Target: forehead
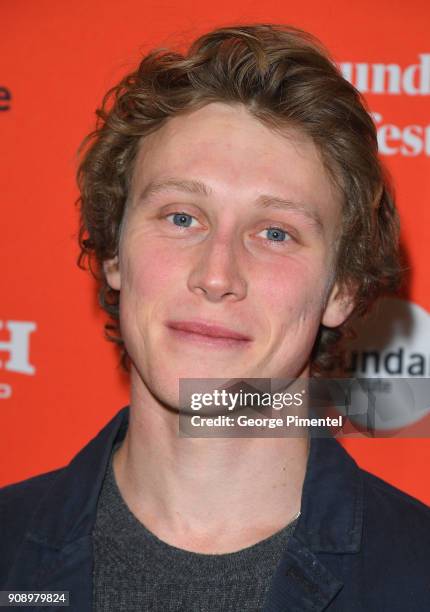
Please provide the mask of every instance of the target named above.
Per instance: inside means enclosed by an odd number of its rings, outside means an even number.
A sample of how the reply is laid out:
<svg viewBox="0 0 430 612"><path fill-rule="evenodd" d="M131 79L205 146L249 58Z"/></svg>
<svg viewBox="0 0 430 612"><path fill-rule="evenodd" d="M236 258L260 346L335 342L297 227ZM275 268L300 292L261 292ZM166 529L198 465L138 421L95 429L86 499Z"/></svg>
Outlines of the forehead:
<svg viewBox="0 0 430 612"><path fill-rule="evenodd" d="M222 103L211 103L197 110L170 118L160 129L141 140L133 174L132 190L136 196L152 182L162 183L173 179L198 181L207 185L212 194L240 202L255 198L264 193L291 200L314 209L329 220L335 221L340 209L340 196L323 163L317 147L305 133L293 128L286 128L282 132L271 129L252 116L243 105L229 105Z"/></svg>

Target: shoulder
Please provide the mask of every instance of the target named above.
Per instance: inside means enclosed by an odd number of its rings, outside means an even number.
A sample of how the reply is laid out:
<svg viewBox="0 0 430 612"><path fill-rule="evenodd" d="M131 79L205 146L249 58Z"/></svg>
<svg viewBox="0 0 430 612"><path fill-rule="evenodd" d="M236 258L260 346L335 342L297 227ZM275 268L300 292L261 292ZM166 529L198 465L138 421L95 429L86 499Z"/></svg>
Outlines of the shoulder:
<svg viewBox="0 0 430 612"><path fill-rule="evenodd" d="M55 470L32 477L17 483L11 484L4 487L0 488L0 511L3 513L11 513L12 517L15 510L20 509L20 514L25 513L26 509L30 510L34 509L34 505L49 488L58 474L62 472L64 468Z"/></svg>
<svg viewBox="0 0 430 612"><path fill-rule="evenodd" d="M430 508L422 502L369 472L362 470L364 487L363 530L363 542L365 549L372 553L375 569L378 561L389 563L392 572L399 571L408 573L413 571L422 577L430 575Z"/></svg>
<svg viewBox="0 0 430 612"><path fill-rule="evenodd" d="M40 501L48 492L56 478L65 468L46 473L0 488L0 539L2 550L0 557L0 579L7 574L11 562L24 537L31 519Z"/></svg>
<svg viewBox="0 0 430 612"><path fill-rule="evenodd" d="M428 529L430 521L430 507L419 500L371 473L361 469L360 470L363 476L365 495L365 501L369 510L374 512L376 516L384 517L384 521L390 520L397 521L399 520L406 521L412 518L416 521L417 527L421 526Z"/></svg>

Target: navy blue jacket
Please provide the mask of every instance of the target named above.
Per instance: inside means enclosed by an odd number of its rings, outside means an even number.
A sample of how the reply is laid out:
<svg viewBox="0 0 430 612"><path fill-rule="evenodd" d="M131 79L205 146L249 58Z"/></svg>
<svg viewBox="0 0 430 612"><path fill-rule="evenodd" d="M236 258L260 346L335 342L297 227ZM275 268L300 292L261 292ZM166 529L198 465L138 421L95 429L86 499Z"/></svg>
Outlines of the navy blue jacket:
<svg viewBox="0 0 430 612"><path fill-rule="evenodd" d="M301 517L273 578L264 612L316 612L327 610L334 612L430 612L430 508L360 468L334 438L312 438L302 497ZM124 437L128 424L128 408L124 408L65 468L6 487L0 491L0 589L43 590L66 590L70 592L70 611L90 612L92 608L92 576L93 568L92 531L95 522L97 501L113 444Z"/></svg>

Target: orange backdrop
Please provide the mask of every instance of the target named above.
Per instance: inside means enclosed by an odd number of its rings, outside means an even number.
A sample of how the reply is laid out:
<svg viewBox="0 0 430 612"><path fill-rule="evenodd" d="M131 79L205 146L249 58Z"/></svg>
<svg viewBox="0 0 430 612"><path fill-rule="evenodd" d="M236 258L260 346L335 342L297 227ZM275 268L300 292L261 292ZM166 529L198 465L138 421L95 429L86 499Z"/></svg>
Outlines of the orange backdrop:
<svg viewBox="0 0 430 612"><path fill-rule="evenodd" d="M429 40L430 4L425 0L403 2L363 0L351 3L344 0L295 2L241 0L212 3L157 0L76 0L68 2L18 0L0 7L2 30L0 38L1 214L2 297L0 307L0 422L3 440L0 449L0 486L65 464L128 399L127 385L118 368L116 350L102 338L104 316L97 307L94 285L89 275L77 269L77 213L74 204L77 194L74 180L78 145L94 124L94 112L106 90L135 65L142 53L157 45L183 44L212 27L240 22L285 22L313 32L327 45L349 79L364 92L377 123L382 155L394 178L403 225L403 238L413 270L407 300L423 308L424 326L430 327L430 278L426 268L430 253L429 228L430 164L430 44ZM346 445L362 466L430 504L430 486L427 476L430 459L430 442L426 439L346 440Z"/></svg>

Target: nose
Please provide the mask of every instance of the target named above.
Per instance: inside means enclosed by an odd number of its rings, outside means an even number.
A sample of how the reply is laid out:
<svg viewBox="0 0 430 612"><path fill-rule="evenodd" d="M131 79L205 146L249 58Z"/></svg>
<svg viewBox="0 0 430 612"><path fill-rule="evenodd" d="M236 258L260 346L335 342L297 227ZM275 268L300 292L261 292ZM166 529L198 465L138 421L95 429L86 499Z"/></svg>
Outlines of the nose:
<svg viewBox="0 0 430 612"><path fill-rule="evenodd" d="M204 295L210 302L219 302L223 300L232 301L243 300L247 293L247 284L239 269L238 248L231 237L222 237L214 234L206 239L200 246L188 280L188 289L198 295Z"/></svg>

